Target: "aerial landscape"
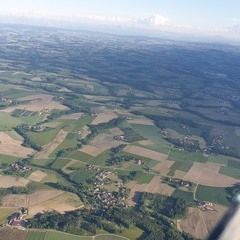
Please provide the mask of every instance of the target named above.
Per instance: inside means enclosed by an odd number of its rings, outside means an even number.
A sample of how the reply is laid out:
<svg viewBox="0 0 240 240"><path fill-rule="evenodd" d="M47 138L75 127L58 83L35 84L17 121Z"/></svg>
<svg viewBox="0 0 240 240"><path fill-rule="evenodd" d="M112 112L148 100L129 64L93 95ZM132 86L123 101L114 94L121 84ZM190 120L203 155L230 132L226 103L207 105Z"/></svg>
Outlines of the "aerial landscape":
<svg viewBox="0 0 240 240"><path fill-rule="evenodd" d="M190 240L205 239L220 220L240 190L240 45L221 42L208 42L180 40L140 35L121 35L84 30L0 23L0 240Z"/></svg>

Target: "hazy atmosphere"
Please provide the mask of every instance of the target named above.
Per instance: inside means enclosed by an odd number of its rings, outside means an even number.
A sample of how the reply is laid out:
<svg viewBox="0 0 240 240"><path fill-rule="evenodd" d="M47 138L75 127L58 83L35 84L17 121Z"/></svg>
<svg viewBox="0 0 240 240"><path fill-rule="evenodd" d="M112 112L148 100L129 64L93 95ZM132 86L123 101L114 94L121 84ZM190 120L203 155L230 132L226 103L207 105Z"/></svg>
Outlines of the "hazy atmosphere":
<svg viewBox="0 0 240 240"><path fill-rule="evenodd" d="M20 1L16 0L10 0L1 2L0 19L1 22L13 22L29 24L29 18L32 19L31 24L71 27L80 27L88 29L99 29L110 32L116 32L116 27L120 33L151 35L158 35L165 32L183 34L193 36L197 36L210 37L214 39L218 39L238 40L240 36L240 18L239 14L240 4L239 0L204 0L200 1L188 0L184 0L180 1L176 0L124 0L120 1L106 0L91 0L87 1L79 0L54 0L50 1L44 0L24 0Z"/></svg>

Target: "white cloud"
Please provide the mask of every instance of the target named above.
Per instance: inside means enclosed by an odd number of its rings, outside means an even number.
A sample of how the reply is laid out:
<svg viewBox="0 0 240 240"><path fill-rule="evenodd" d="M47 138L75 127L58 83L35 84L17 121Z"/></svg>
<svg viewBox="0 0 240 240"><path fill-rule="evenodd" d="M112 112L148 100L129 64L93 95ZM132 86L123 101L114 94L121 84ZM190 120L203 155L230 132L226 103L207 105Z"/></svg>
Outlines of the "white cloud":
<svg viewBox="0 0 240 240"><path fill-rule="evenodd" d="M59 21L72 22L78 23L87 22L109 24L114 24L130 26L142 26L155 27L162 26L168 24L169 19L165 17L158 14L152 16L142 17L119 16L113 16L99 15L79 13L80 14L69 14L57 12L43 11L29 11L18 9L12 9L7 13L0 12L1 15L6 15L12 17L18 17L38 19L52 20Z"/></svg>
<svg viewBox="0 0 240 240"><path fill-rule="evenodd" d="M169 23L169 19L163 16L157 14L157 15L152 16L144 18L140 18L139 21L141 23L146 24L157 27L160 26L161 26L165 25Z"/></svg>

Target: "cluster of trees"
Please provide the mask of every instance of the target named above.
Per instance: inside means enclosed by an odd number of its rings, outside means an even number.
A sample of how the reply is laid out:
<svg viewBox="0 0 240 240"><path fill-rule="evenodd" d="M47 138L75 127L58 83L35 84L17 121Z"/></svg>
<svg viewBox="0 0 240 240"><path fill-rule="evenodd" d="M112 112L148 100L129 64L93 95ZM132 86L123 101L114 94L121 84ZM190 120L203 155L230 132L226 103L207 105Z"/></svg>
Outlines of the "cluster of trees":
<svg viewBox="0 0 240 240"><path fill-rule="evenodd" d="M240 194L240 183L238 183L230 187L228 187L226 188L227 198L229 201L230 202L237 196Z"/></svg>
<svg viewBox="0 0 240 240"><path fill-rule="evenodd" d="M68 111L56 110L52 110L49 116L48 117L49 120L53 120L58 118L62 116L63 115L72 113Z"/></svg>
<svg viewBox="0 0 240 240"><path fill-rule="evenodd" d="M122 155L110 155L110 157L107 161L107 163L109 166L116 165L122 162L126 161L130 161L136 159L132 156Z"/></svg>
<svg viewBox="0 0 240 240"><path fill-rule="evenodd" d="M141 209L139 205L134 208L121 208L117 207L109 209L104 213L98 210L82 209L62 214L64 215L54 212L40 213L34 216L34 218L30 220L31 228L39 228L54 229L80 235L86 234L89 235L94 235L98 230L102 229L110 233L119 234L123 230L136 226L145 231L139 239L140 240L167 240L171 239L178 240L192 240L194 239L184 233L178 232L171 219L161 214Z"/></svg>
<svg viewBox="0 0 240 240"><path fill-rule="evenodd" d="M126 145L124 144L118 146L117 147L113 148L110 149L110 156L108 160L107 159L107 164L110 166L118 164L121 162L126 161L130 161L134 159L134 157L132 156L120 154L119 153L123 150Z"/></svg>
<svg viewBox="0 0 240 240"><path fill-rule="evenodd" d="M127 174L119 174L119 178L124 182L122 183L126 183L126 182L134 180L137 174L137 171L131 171Z"/></svg>
<svg viewBox="0 0 240 240"><path fill-rule="evenodd" d="M187 205L186 201L180 198L171 197L167 197L159 194L145 193L140 193L138 199L138 207L141 209L146 209L146 204L144 203L148 202L147 208L151 209L155 214L160 214L168 217L171 218L183 217L186 213Z"/></svg>
<svg viewBox="0 0 240 240"><path fill-rule="evenodd" d="M23 137L24 140L23 145L23 146L32 148L33 149L37 151L39 151L43 148L41 146L31 140L27 134L28 128L28 126L26 125L19 125L21 126L17 126L15 129L16 132Z"/></svg>
<svg viewBox="0 0 240 240"><path fill-rule="evenodd" d="M30 224L32 228L56 229L57 230L67 232L74 234L83 235L87 234L90 235L95 235L98 229L102 229L108 232L113 233L117 233L117 227L114 223L109 222L103 217L90 210L85 209L83 210L79 210L62 214L56 212L52 212L40 213L36 215L30 220Z"/></svg>
<svg viewBox="0 0 240 240"><path fill-rule="evenodd" d="M91 114L91 107L93 105L88 102L84 102L82 98L80 103L79 98L79 94L77 93L67 93L65 96L64 101L63 99L63 104L68 107L75 112L84 112L88 114ZM72 91L74 92L77 90L75 89ZM66 86L67 88L69 87L67 86Z"/></svg>
<svg viewBox="0 0 240 240"><path fill-rule="evenodd" d="M132 142L141 141L139 140L144 140L145 138L143 137L132 129L133 128L121 128L121 129L124 133L125 139L126 141L131 143Z"/></svg>
<svg viewBox="0 0 240 240"><path fill-rule="evenodd" d="M177 138L165 137L166 140L174 145L175 147L182 148L187 151L192 152L197 152L195 151L201 150L200 146L198 141L194 140L195 141L186 141L182 139Z"/></svg>

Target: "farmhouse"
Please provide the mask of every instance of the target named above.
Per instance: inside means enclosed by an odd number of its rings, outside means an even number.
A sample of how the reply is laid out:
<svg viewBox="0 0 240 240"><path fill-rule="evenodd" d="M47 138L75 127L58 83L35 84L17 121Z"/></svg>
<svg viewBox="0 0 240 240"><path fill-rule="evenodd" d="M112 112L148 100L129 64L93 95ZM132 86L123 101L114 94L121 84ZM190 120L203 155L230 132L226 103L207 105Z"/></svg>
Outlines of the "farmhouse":
<svg viewBox="0 0 240 240"><path fill-rule="evenodd" d="M23 163L19 162L14 163L10 164L10 167L9 167L11 171L19 172L20 173L24 173L32 170L31 168L27 166Z"/></svg>
<svg viewBox="0 0 240 240"><path fill-rule="evenodd" d="M176 187L180 187L178 186L189 188L193 185L192 184L191 182L176 178L171 178L170 177L169 182Z"/></svg>
<svg viewBox="0 0 240 240"><path fill-rule="evenodd" d="M196 201L199 209L203 210L204 211L213 211L214 209L214 204L210 202L206 201Z"/></svg>
<svg viewBox="0 0 240 240"><path fill-rule="evenodd" d="M37 132L43 132L47 130L48 128L46 126L42 125L34 125L36 126L32 126L31 129L32 131Z"/></svg>
<svg viewBox="0 0 240 240"><path fill-rule="evenodd" d="M5 103L9 105L13 103L13 100L9 98L2 97L1 99L0 97L0 102L1 102Z"/></svg>
<svg viewBox="0 0 240 240"><path fill-rule="evenodd" d="M114 140L121 141L126 141L126 137L123 135L117 135L119 136L114 136Z"/></svg>
<svg viewBox="0 0 240 240"><path fill-rule="evenodd" d="M24 218L27 214L28 213L28 209L25 208L21 208L18 212L14 213L10 218L8 222L8 225L14 228L25 230L26 226L27 228L27 223L28 223Z"/></svg>

